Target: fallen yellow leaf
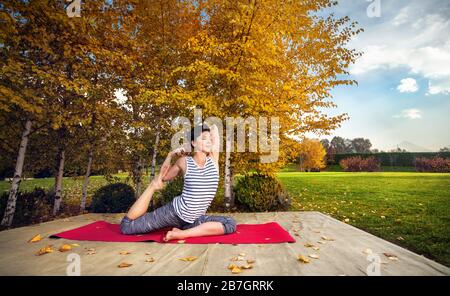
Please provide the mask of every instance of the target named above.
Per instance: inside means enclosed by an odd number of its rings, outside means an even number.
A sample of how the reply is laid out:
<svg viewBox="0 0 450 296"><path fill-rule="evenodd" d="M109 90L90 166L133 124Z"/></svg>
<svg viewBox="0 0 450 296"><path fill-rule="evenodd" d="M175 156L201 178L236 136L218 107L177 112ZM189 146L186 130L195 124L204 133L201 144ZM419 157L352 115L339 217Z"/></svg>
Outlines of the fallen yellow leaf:
<svg viewBox="0 0 450 296"><path fill-rule="evenodd" d="M70 245L74 247L79 247L80 245L75 243Z"/></svg>
<svg viewBox="0 0 450 296"><path fill-rule="evenodd" d="M48 245L48 246L42 248L35 254L39 256L42 255L49 253L52 253L54 251L52 247L52 245Z"/></svg>
<svg viewBox="0 0 450 296"><path fill-rule="evenodd" d="M128 251L120 251L121 252L118 254L122 255L127 255L132 253Z"/></svg>
<svg viewBox="0 0 450 296"><path fill-rule="evenodd" d="M28 241L30 243L32 243L40 241L42 238L40 234L39 234L35 236Z"/></svg>
<svg viewBox="0 0 450 296"><path fill-rule="evenodd" d="M367 249L362 252L367 255L371 255L373 253L371 249Z"/></svg>
<svg viewBox="0 0 450 296"><path fill-rule="evenodd" d="M236 267L238 267L234 264L230 264L227 268L231 270L235 268Z"/></svg>
<svg viewBox="0 0 450 296"><path fill-rule="evenodd" d="M68 251L72 249L72 246L67 244L62 244L64 245L60 246L59 250L60 252L64 252Z"/></svg>
<svg viewBox="0 0 450 296"><path fill-rule="evenodd" d="M315 259L319 259L319 255L315 254L310 254L309 257Z"/></svg>
<svg viewBox="0 0 450 296"><path fill-rule="evenodd" d="M253 259L248 259L247 262L249 264L251 264L255 262L255 260Z"/></svg>
<svg viewBox="0 0 450 296"><path fill-rule="evenodd" d="M189 257L181 258L178 260L187 261L193 261L197 259L197 257L195 256L187 256Z"/></svg>
<svg viewBox="0 0 450 296"><path fill-rule="evenodd" d="M96 254L96 250L94 248L90 248L88 249L87 250L87 255L92 255Z"/></svg>
<svg viewBox="0 0 450 296"><path fill-rule="evenodd" d="M398 257L395 255L388 253L383 253L388 259L394 261L398 261Z"/></svg>
<svg viewBox="0 0 450 296"><path fill-rule="evenodd" d="M128 262L123 262L119 264L118 267L120 268L124 268L132 266L134 264L126 263Z"/></svg>
<svg viewBox="0 0 450 296"><path fill-rule="evenodd" d="M147 257L146 262L153 262L156 260L152 257L148 258Z"/></svg>
<svg viewBox="0 0 450 296"><path fill-rule="evenodd" d="M310 260L306 258L302 255L298 255L298 259L297 257L298 261L299 261L303 263L310 263Z"/></svg>
<svg viewBox="0 0 450 296"><path fill-rule="evenodd" d="M305 247L310 248L310 247L314 247L314 245L310 243L308 243L304 244Z"/></svg>
<svg viewBox="0 0 450 296"><path fill-rule="evenodd" d="M240 268L236 266L236 267L233 268L231 272L234 274L237 274L242 272L242 270Z"/></svg>
<svg viewBox="0 0 450 296"><path fill-rule="evenodd" d="M249 264L244 265L240 266L241 269L249 269L253 268L253 265Z"/></svg>

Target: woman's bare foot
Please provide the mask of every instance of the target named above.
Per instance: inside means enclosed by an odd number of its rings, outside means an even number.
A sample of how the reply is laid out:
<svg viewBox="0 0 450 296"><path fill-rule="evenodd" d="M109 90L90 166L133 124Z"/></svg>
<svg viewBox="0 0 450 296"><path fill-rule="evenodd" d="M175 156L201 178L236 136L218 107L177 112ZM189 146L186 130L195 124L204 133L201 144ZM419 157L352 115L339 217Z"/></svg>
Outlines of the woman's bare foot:
<svg viewBox="0 0 450 296"><path fill-rule="evenodd" d="M163 240L167 242L168 241L175 239L180 239L185 238L182 235L183 230L181 230L177 228L174 228L170 231L168 231L163 239Z"/></svg>

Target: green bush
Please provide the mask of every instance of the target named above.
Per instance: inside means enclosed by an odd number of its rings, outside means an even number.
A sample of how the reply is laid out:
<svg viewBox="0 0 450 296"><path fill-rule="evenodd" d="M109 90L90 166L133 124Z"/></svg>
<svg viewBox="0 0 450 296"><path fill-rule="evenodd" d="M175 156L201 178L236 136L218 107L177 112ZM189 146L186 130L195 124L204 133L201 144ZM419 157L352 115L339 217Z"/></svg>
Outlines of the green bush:
<svg viewBox="0 0 450 296"><path fill-rule="evenodd" d="M54 195L52 192L48 192L41 188L36 188L32 191L28 192L21 192L19 191L17 196L15 213L13 218L12 227L19 227L27 225L39 223L50 220L52 213L54 199ZM4 192L0 197L0 219L3 219L4 214L9 196L9 192Z"/></svg>
<svg viewBox="0 0 450 296"><path fill-rule="evenodd" d="M94 195L92 201L91 208L94 213L119 213L126 212L131 206L135 201L134 190L130 185L123 183L114 183L102 187L97 190Z"/></svg>
<svg viewBox="0 0 450 296"><path fill-rule="evenodd" d="M276 211L280 210L284 211L288 209L291 203L291 197L281 184L275 177L259 173L248 174L239 179L233 189L235 196L236 205L243 206L246 210L253 211Z"/></svg>
<svg viewBox="0 0 450 296"><path fill-rule="evenodd" d="M167 184L160 192L159 197L160 205L164 205L172 201L176 196L181 195L183 189L184 183L184 178L180 177L176 177L176 178L167 183Z"/></svg>

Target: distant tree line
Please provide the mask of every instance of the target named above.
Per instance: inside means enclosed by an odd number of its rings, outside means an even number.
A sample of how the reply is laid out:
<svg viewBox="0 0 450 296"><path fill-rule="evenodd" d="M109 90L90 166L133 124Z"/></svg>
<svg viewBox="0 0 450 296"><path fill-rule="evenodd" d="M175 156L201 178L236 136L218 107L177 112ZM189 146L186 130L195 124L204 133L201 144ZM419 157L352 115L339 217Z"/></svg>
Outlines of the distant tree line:
<svg viewBox="0 0 450 296"><path fill-rule="evenodd" d="M364 153L368 153L377 152L377 150L372 151L371 149L372 145L369 139L360 138L348 139L336 136L330 141L327 139L322 139L321 142L324 147L326 151L326 159L327 163L334 163L334 156L337 154Z"/></svg>
<svg viewBox="0 0 450 296"><path fill-rule="evenodd" d="M326 151L326 162L328 165L333 164L338 164L341 160L346 158L350 154L355 156L367 157L377 153L376 157L382 166L414 166L413 162L416 157L450 157L450 148L446 147L441 148L438 152L410 152L405 149L402 149L398 147L389 151L385 151L377 149L371 149L372 145L369 139L361 138L348 139L336 136L330 141L327 139L322 139L321 142Z"/></svg>

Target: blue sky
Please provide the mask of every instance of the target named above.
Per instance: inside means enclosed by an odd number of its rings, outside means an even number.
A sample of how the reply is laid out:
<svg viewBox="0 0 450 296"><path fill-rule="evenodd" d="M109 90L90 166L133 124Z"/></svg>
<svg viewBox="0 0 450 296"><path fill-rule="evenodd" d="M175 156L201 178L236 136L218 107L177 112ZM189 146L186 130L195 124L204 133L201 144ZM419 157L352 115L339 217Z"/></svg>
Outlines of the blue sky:
<svg viewBox="0 0 450 296"><path fill-rule="evenodd" d="M339 107L324 111L330 115L348 113L350 119L344 122L341 127L333 132L331 136L320 136L330 139L334 136L349 138L363 137L371 140L374 148L385 150L393 149L404 140L433 151L446 146L450 148L450 26L450 1L440 0L413 1L399 0L377 0L380 4L379 17L368 17L367 8L372 2L364 0L340 0L338 5L331 8L325 12L334 12L337 17L348 15L352 21L356 21L365 31L359 34L348 46L364 52L354 65L350 66L351 78L358 81L358 86L340 86L332 91L333 100Z"/></svg>

